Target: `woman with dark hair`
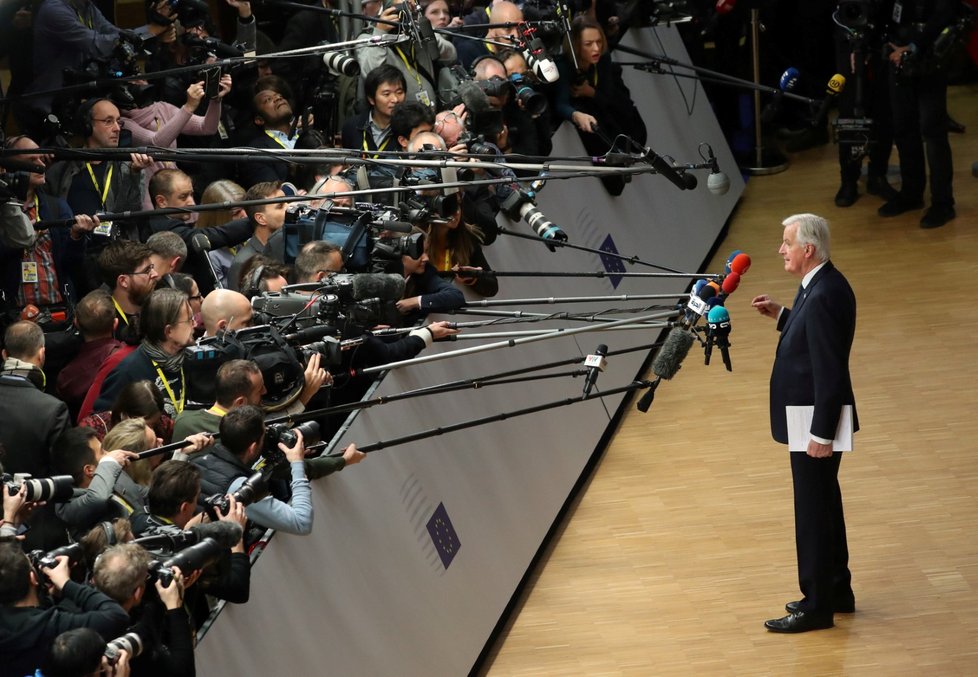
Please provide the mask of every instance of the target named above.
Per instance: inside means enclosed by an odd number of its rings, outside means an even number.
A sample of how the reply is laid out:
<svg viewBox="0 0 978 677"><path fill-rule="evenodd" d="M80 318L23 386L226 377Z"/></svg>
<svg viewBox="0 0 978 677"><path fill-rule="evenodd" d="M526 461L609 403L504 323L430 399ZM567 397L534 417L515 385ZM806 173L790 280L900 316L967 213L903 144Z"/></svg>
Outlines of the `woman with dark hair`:
<svg viewBox="0 0 978 677"><path fill-rule="evenodd" d="M164 400L162 392L149 380L140 380L125 385L119 393L110 411L94 413L79 421L79 425L92 428L100 440L104 440L106 434L120 422L127 419L142 418L166 444L170 442L174 423L172 418L164 412Z"/></svg>
<svg viewBox="0 0 978 677"><path fill-rule="evenodd" d="M134 381L149 379L164 393L164 411L173 418L183 410L186 396L186 385L183 367L184 349L193 343L193 314L186 294L175 289L156 289L143 306L140 317L140 327L143 333L143 339L138 348L128 356L106 377L95 405L95 411L104 410L114 401L124 386Z"/></svg>
<svg viewBox="0 0 978 677"><path fill-rule="evenodd" d="M193 315L194 329L194 337L198 338L204 334L204 328L201 319L201 310L203 298L196 281L192 275L177 272L179 273L169 273L173 288L177 289L187 295Z"/></svg>
<svg viewBox="0 0 978 677"><path fill-rule="evenodd" d="M449 216L446 223L434 223L429 226L426 241L427 252L430 263L437 271L456 271L458 281L472 288L474 292L482 296L490 297L498 294L498 281L495 276L465 276L465 271L492 271L482 251L483 238L482 231L476 226L464 221L461 201L454 215Z"/></svg>
<svg viewBox="0 0 978 677"><path fill-rule="evenodd" d="M561 77L555 85L554 109L558 119L572 121L578 129L588 156L598 156L606 153L619 135L625 135L644 147L647 137L645 124L633 101L623 80L621 67L613 62L607 50L607 40L600 24L585 14L575 18L571 25L570 39L577 62L576 71L569 57L562 55L557 61ZM612 195L620 195L625 185L622 177L607 177L601 180ZM627 144L621 147L625 150L631 150Z"/></svg>

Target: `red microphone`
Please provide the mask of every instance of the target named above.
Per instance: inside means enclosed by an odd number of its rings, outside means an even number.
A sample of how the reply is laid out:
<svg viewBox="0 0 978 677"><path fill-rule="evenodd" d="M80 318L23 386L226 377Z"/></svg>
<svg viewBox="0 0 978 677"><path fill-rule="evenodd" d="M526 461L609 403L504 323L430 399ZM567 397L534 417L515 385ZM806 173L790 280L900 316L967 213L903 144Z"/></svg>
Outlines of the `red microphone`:
<svg viewBox="0 0 978 677"><path fill-rule="evenodd" d="M730 272L724 279L722 283L722 289L723 293L728 295L733 293L739 286L741 279L741 275L736 272Z"/></svg>
<svg viewBox="0 0 978 677"><path fill-rule="evenodd" d="M749 269L751 265L751 259L748 254L741 252L732 259L730 263L730 267L731 271L740 275L744 275Z"/></svg>

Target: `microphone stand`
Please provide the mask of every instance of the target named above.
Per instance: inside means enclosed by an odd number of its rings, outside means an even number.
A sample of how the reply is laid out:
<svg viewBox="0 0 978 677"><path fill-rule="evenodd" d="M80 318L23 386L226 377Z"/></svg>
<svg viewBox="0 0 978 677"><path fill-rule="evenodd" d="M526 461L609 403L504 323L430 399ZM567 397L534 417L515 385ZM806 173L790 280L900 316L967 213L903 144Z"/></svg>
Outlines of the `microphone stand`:
<svg viewBox="0 0 978 677"><path fill-rule="evenodd" d="M381 373L389 370L473 354L491 351L502 348L513 348L526 343L530 343L598 331L604 331L611 327L660 319L662 314L657 313L651 315L634 318L628 318L607 323L552 331L542 335L509 340L486 344L474 347L438 353L366 368L356 373L363 375Z"/></svg>
<svg viewBox="0 0 978 677"><path fill-rule="evenodd" d="M368 400L327 407L265 420L267 425L282 423L292 426L307 421L334 414L340 414L380 405L428 395L448 393L469 389L478 389L489 385L517 382L507 379L534 372L582 363L582 357L575 357L539 365L511 370L492 375L459 380L425 387L393 395L379 397ZM660 346L662 342L655 342L608 352L608 357L642 351L651 350ZM553 376L574 376L587 374L584 369Z"/></svg>
<svg viewBox="0 0 978 677"><path fill-rule="evenodd" d="M584 396L567 398L508 412L502 412L494 415L468 420L445 426L430 429L384 441L379 441L362 446L358 445L358 450L369 453L390 447L496 422L570 405L652 387L653 382L645 380L636 380L627 385ZM310 448L318 448L325 447L327 443L321 443ZM341 456L341 453L327 455L331 457Z"/></svg>

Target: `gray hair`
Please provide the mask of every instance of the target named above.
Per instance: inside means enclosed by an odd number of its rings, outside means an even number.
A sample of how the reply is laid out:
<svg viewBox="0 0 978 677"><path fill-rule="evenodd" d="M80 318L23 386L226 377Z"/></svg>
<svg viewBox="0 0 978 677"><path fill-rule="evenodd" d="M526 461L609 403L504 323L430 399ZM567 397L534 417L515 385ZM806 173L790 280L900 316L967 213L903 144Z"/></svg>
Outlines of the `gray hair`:
<svg viewBox="0 0 978 677"><path fill-rule="evenodd" d="M822 217L807 213L793 215L786 218L781 224L785 227L795 224L797 225L797 242L802 245L811 245L815 248L818 258L822 263L830 259L830 234L828 221Z"/></svg>

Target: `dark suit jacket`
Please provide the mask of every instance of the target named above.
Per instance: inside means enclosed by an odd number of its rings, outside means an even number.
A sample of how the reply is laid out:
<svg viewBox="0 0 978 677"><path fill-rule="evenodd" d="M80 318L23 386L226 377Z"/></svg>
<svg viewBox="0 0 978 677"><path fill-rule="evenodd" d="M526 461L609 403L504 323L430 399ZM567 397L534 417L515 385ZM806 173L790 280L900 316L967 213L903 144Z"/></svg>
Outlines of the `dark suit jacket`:
<svg viewBox="0 0 978 677"><path fill-rule="evenodd" d="M810 434L827 439L835 438L842 405L855 405L848 363L855 330L856 312L855 296L847 280L829 261L813 278L804 293L797 298L793 309L786 308L777 322L781 332L770 382L770 411L772 434L775 440L782 443L788 442L785 406L815 405ZM859 428L853 407L854 431Z"/></svg>
<svg viewBox="0 0 978 677"><path fill-rule="evenodd" d="M284 160L271 159L267 160L248 159L239 161L238 166L239 183L247 189L256 184L262 182L285 181L289 180L289 166ZM282 146L263 131L259 129L256 135L249 139L244 145L250 148L276 150L282 150Z"/></svg>

